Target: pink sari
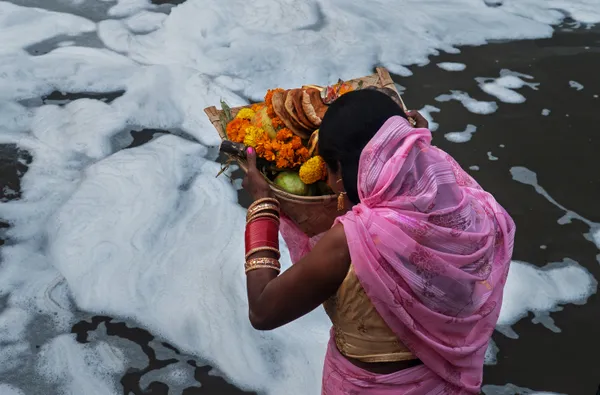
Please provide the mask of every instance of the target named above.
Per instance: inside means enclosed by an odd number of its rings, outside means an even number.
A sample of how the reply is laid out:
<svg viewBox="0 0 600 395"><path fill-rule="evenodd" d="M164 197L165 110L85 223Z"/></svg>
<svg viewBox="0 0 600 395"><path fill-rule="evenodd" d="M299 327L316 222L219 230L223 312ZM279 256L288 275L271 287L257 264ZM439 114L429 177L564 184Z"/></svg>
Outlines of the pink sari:
<svg viewBox="0 0 600 395"><path fill-rule="evenodd" d="M430 145L431 137L429 130L412 128L404 118L394 117L387 121L362 152L359 165L358 188L360 203L336 221L343 225L355 271L365 291L381 316L398 337L424 364L388 375L377 375L358 368L341 356L330 340L323 375L323 394L457 394L478 393L482 382L484 355L499 314L514 241L515 225L511 218L489 193L485 192L448 154ZM285 218L280 229L295 262L311 250L319 237L309 239Z"/></svg>

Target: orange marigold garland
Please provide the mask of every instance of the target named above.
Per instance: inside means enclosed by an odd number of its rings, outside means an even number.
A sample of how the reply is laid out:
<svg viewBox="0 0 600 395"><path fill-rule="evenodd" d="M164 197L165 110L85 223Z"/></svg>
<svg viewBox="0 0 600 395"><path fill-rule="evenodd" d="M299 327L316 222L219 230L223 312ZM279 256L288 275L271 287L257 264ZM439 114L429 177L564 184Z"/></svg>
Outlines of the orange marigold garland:
<svg viewBox="0 0 600 395"><path fill-rule="evenodd" d="M246 128L251 125L250 121L242 118L236 118L227 124L226 131L228 138L232 141L237 143L241 143L244 141Z"/></svg>
<svg viewBox="0 0 600 395"><path fill-rule="evenodd" d="M264 104L262 103L256 103L251 106L251 109L255 112L257 112L261 110L264 106Z"/></svg>
<svg viewBox="0 0 600 395"><path fill-rule="evenodd" d="M277 168L282 169L292 169L297 168L304 163L310 158L309 150L305 147L300 137L297 136L283 124L282 120L277 116L273 109L272 98L275 92L284 92L283 89L278 88L273 90L269 90L265 97L265 103L259 103L251 106L251 110L257 113L266 107L267 116L270 118L273 128L277 131L276 136L270 135L264 131L268 130L254 118L254 123L246 119L240 118L235 118L227 125L226 130L228 138L232 141L255 147L258 156L274 163Z"/></svg>

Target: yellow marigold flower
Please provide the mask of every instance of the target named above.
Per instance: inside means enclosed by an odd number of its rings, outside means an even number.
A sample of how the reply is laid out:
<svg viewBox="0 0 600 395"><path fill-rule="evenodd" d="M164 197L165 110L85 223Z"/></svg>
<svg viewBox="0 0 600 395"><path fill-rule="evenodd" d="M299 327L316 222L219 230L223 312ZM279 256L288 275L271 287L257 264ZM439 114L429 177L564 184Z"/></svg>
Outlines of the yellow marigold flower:
<svg viewBox="0 0 600 395"><path fill-rule="evenodd" d="M326 168L324 160L319 156L315 156L306 161L300 168L299 172L300 180L306 184L312 184L318 181L326 179Z"/></svg>
<svg viewBox="0 0 600 395"><path fill-rule="evenodd" d="M252 109L248 108L243 108L237 113L236 118L241 119L252 120L253 116L254 118L255 113Z"/></svg>
<svg viewBox="0 0 600 395"><path fill-rule="evenodd" d="M266 134L264 130L260 128L251 125L245 128L245 132L244 141L243 141L246 146L252 147L256 147L259 142L262 141Z"/></svg>

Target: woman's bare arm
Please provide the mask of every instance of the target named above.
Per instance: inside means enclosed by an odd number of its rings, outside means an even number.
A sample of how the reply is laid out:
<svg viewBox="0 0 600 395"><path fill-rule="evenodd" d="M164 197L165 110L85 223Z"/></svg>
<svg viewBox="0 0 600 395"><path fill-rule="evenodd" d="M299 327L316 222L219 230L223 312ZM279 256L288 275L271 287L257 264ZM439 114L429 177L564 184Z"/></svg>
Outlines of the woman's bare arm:
<svg viewBox="0 0 600 395"><path fill-rule="evenodd" d="M261 330L270 330L286 324L310 312L324 302L335 293L348 273L350 262L350 256L344 231L342 225L336 225L324 235L309 254L279 276L273 270L265 269L250 271L247 276L247 284L250 321L254 328ZM253 257L276 257L271 252L256 253Z"/></svg>

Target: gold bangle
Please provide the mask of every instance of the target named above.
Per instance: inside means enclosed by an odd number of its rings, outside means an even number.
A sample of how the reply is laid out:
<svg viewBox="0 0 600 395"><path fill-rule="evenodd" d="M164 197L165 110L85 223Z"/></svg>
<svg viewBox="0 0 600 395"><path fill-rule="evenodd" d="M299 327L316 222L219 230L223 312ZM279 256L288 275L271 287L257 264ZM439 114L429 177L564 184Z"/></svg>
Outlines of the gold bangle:
<svg viewBox="0 0 600 395"><path fill-rule="evenodd" d="M277 271L277 273L280 273L280 268L275 267L267 265L254 265L256 266L249 267L245 269L245 273L247 274L251 271L259 269L269 269Z"/></svg>
<svg viewBox="0 0 600 395"><path fill-rule="evenodd" d="M260 204L255 206L248 209L248 212L255 212L265 210L271 210L279 212L279 206L275 204L271 203L262 203Z"/></svg>
<svg viewBox="0 0 600 395"><path fill-rule="evenodd" d="M261 252L268 251L273 252L277 255L277 259L281 258L280 257L280 252L277 248L265 246L266 247L258 247L251 250L245 255L246 260L248 260L250 256L256 253Z"/></svg>
<svg viewBox="0 0 600 395"><path fill-rule="evenodd" d="M277 222L278 226L280 222L280 219L278 215L272 213L266 212L260 212L256 214L247 219L247 224L248 224L256 219L263 217L267 217L272 218Z"/></svg>
<svg viewBox="0 0 600 395"><path fill-rule="evenodd" d="M247 219L251 217L255 214L262 211L273 211L279 214L279 207L271 203L263 203L253 208L248 210L247 217Z"/></svg>
<svg viewBox="0 0 600 395"><path fill-rule="evenodd" d="M245 271L255 270L252 268L271 268L280 271L281 267L278 259L272 258L268 258L265 257L261 258L256 258L248 259L245 264Z"/></svg>
<svg viewBox="0 0 600 395"><path fill-rule="evenodd" d="M280 204L278 200L274 198L267 197L267 198L258 199L249 206L249 210L250 210L262 203L266 203L268 202L274 204L279 207Z"/></svg>

